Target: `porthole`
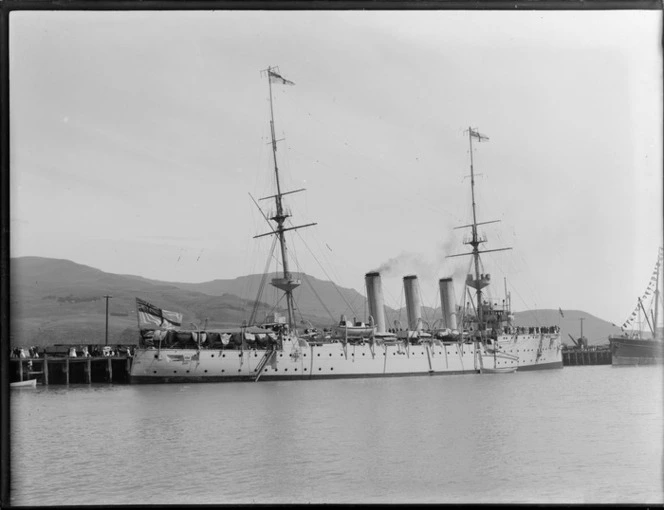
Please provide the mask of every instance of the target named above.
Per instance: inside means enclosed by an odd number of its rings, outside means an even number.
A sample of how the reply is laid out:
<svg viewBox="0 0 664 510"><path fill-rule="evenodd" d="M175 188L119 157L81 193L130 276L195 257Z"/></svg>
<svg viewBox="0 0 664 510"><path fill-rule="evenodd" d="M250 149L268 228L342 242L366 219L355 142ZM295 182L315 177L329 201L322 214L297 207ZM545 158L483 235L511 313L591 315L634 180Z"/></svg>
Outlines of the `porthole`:
<svg viewBox="0 0 664 510"><path fill-rule="evenodd" d="M258 369L256 368L255 367L254 372L257 372ZM223 371L223 370L222 369L222 371Z"/></svg>
<svg viewBox="0 0 664 510"><path fill-rule="evenodd" d="M221 372L224 373L225 371L225 369L222 369Z"/></svg>
<svg viewBox="0 0 664 510"><path fill-rule="evenodd" d="M207 368L205 371L204 369L204 373L207 373L208 372Z"/></svg>
<svg viewBox="0 0 664 510"><path fill-rule="evenodd" d="M223 354L222 353L222 357L225 357L227 355Z"/></svg>
<svg viewBox="0 0 664 510"><path fill-rule="evenodd" d="M343 353L339 353L341 354L339 355L343 357Z"/></svg>
<svg viewBox="0 0 664 510"><path fill-rule="evenodd" d="M282 355L280 352L279 357L283 357L283 353Z"/></svg>
<svg viewBox="0 0 664 510"><path fill-rule="evenodd" d="M214 354L212 354L211 357L214 358Z"/></svg>
<svg viewBox="0 0 664 510"><path fill-rule="evenodd" d="M153 371L154 374L158 373L156 372L158 371Z"/></svg>
<svg viewBox="0 0 664 510"><path fill-rule="evenodd" d="M297 371L297 368L295 368L294 371Z"/></svg>
<svg viewBox="0 0 664 510"><path fill-rule="evenodd" d="M158 355L154 355L154 359L159 359L159 356Z"/></svg>
<svg viewBox="0 0 664 510"><path fill-rule="evenodd" d="M177 373L177 371L174 371L174 373Z"/></svg>
<svg viewBox="0 0 664 510"><path fill-rule="evenodd" d="M330 370L333 370L335 368L331 367L330 366Z"/></svg>
<svg viewBox="0 0 664 510"><path fill-rule="evenodd" d="M239 357L242 357L242 353L239 353Z"/></svg>
<svg viewBox="0 0 664 510"><path fill-rule="evenodd" d="M332 353L329 353L330 358L332 355Z"/></svg>
<svg viewBox="0 0 664 510"><path fill-rule="evenodd" d="M365 353L363 351L362 355L365 356Z"/></svg>
<svg viewBox="0 0 664 510"><path fill-rule="evenodd" d="M303 357L306 357L307 356L306 352L304 355L303 353Z"/></svg>
<svg viewBox="0 0 664 510"><path fill-rule="evenodd" d="M304 368L304 371L307 371L307 368Z"/></svg>
<svg viewBox="0 0 664 510"><path fill-rule="evenodd" d="M284 367L284 371L287 371L289 369L285 368Z"/></svg>
<svg viewBox="0 0 664 510"><path fill-rule="evenodd" d="M238 369L238 372L241 372L241 369Z"/></svg>
<svg viewBox="0 0 664 510"><path fill-rule="evenodd" d="M257 353L256 354L255 352L254 357L257 357Z"/></svg>
<svg viewBox="0 0 664 510"><path fill-rule="evenodd" d="M319 367L319 371L323 370L321 369L323 368Z"/></svg>
<svg viewBox="0 0 664 510"><path fill-rule="evenodd" d="M278 368L274 368L275 373L277 370L278 372Z"/></svg>
<svg viewBox="0 0 664 510"><path fill-rule="evenodd" d="M320 357L320 353L318 353L317 356Z"/></svg>
<svg viewBox="0 0 664 510"><path fill-rule="evenodd" d="M189 373L191 371L187 370L186 369L186 373Z"/></svg>

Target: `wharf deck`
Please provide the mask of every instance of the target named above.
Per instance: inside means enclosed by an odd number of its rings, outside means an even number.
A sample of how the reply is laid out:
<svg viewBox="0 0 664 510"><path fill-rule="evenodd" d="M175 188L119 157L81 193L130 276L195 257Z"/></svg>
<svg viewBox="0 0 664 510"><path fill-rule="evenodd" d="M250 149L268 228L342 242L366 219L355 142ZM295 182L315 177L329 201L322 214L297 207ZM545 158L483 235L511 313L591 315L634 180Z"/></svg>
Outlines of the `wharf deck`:
<svg viewBox="0 0 664 510"><path fill-rule="evenodd" d="M36 378L40 384L46 385L55 384L88 384L101 382L106 383L128 383L132 360L131 356L124 355L85 357L55 356L44 355L43 357L31 358L10 358L10 382L22 381Z"/></svg>
<svg viewBox="0 0 664 510"><path fill-rule="evenodd" d="M612 362L612 355L610 347L600 346L592 346L590 347L581 349L577 348L573 348L563 349L562 353L563 359L563 366L575 366L598 365L610 365Z"/></svg>

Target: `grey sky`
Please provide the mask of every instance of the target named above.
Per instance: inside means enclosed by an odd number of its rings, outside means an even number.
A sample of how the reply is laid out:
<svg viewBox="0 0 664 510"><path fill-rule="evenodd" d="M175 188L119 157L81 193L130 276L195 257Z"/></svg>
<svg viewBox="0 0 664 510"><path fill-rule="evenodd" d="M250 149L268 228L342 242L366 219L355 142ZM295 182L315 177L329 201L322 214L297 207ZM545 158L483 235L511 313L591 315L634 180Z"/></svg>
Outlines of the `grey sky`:
<svg viewBox="0 0 664 510"><path fill-rule="evenodd" d="M204 281L262 272L270 239L252 240L268 228L248 193L257 198L273 194L267 82L258 71L274 64L296 86L275 86L275 116L284 189L307 188L307 192L287 197L294 224L319 223L290 238L296 269L364 292L364 274L394 260L393 270L383 273L387 305L403 305L401 277L414 272L420 276L424 305L436 306L436 278L455 273L459 294L467 260L444 259L444 255L464 252L463 231L451 229L471 221L468 140L463 132L470 124L491 139L474 147L479 221L502 220L483 228L492 249L511 245L513 251L486 255L483 260L494 281L493 295L501 299L505 275L517 310L535 307L581 309L619 324L628 316L647 284L662 240L662 102L661 13L654 11L520 12L462 11L304 12L300 11L13 12L10 17L11 256L34 255L68 259L108 271L173 281ZM306 246L326 268L324 274Z"/></svg>

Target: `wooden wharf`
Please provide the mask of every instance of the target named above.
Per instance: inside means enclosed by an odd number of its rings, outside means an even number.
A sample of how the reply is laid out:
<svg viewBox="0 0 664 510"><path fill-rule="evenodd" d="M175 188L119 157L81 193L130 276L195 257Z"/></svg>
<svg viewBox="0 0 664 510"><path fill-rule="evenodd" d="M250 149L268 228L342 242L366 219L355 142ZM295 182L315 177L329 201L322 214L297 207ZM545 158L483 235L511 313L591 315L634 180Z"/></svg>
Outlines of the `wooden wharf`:
<svg viewBox="0 0 664 510"><path fill-rule="evenodd" d="M43 357L29 358L10 358L10 382L37 379L42 385L61 384L67 385L72 384L111 383L129 383L129 376L133 357L126 355L79 357L61 356L50 356L44 353Z"/></svg>
<svg viewBox="0 0 664 510"><path fill-rule="evenodd" d="M599 365L608 365L612 364L612 355L610 347L606 346L591 346L583 348L564 348L562 352L563 360L563 366L576 366Z"/></svg>

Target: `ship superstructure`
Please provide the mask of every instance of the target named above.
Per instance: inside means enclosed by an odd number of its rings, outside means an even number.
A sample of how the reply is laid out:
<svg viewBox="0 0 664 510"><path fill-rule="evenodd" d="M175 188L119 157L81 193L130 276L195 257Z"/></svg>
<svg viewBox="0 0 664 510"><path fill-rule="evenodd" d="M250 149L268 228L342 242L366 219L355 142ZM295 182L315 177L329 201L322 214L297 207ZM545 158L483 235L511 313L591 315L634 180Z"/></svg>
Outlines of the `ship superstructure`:
<svg viewBox="0 0 664 510"><path fill-rule="evenodd" d="M206 382L336 378L512 372L525 369L563 367L559 332L542 328L519 329L511 326L509 310L495 308L482 298L482 290L489 282L490 276L480 272L479 254L492 250L478 250L483 240L478 234L474 203L474 177L470 180L473 197L473 219L470 244L473 248L475 275L470 275L466 285L477 290L475 312L456 306L452 278L440 279L442 315L441 328L429 328L421 318L417 275L409 275L404 278L408 318L407 329L391 328L386 323L380 272L371 271L365 275L369 315L366 321L348 321L344 315L329 335L312 329L299 332L295 319L294 291L301 283L289 270L286 232L316 224L285 227L285 221L290 215L283 205L283 195L304 190L282 192L280 183L274 122L272 84L293 85L283 77L277 68L269 67L265 72L269 84L270 102L270 126L276 193L263 199L274 199L275 212L267 218L276 224L266 235L276 236L280 249L282 274L272 280L271 284L283 292L286 303L287 318L275 313L260 325L253 325L255 313L247 324L236 328L182 331L172 327L163 319L168 313L157 308L151 312L157 320L139 327L142 336L131 367L131 382L138 383ZM469 130L472 157L472 138L481 136L476 130Z"/></svg>

